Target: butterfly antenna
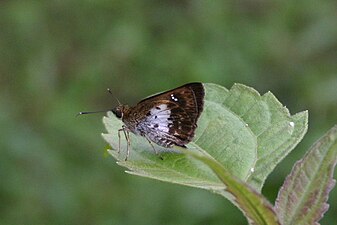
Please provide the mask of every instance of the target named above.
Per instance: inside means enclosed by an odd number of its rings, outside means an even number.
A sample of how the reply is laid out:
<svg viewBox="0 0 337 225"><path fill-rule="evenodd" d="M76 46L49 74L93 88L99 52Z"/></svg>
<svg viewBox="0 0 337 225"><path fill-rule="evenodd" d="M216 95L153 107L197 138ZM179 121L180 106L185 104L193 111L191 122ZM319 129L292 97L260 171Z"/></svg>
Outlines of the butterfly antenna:
<svg viewBox="0 0 337 225"><path fill-rule="evenodd" d="M76 115L76 117L80 115L90 114L101 113L109 111L107 110L103 110L99 111L94 111L80 112Z"/></svg>
<svg viewBox="0 0 337 225"><path fill-rule="evenodd" d="M114 96L110 88L107 88L108 93L112 95L111 96L115 98L115 99L118 103L119 105L123 105L121 103L118 99L118 98Z"/></svg>
<svg viewBox="0 0 337 225"><path fill-rule="evenodd" d="M111 111L111 109L107 110L93 111L79 112L76 116L76 117L80 115L89 114L103 113L104 112ZM110 88L107 88L108 93L112 95L111 96L115 98L116 102L117 101L119 105L122 105L118 99L118 98L115 97L112 92Z"/></svg>

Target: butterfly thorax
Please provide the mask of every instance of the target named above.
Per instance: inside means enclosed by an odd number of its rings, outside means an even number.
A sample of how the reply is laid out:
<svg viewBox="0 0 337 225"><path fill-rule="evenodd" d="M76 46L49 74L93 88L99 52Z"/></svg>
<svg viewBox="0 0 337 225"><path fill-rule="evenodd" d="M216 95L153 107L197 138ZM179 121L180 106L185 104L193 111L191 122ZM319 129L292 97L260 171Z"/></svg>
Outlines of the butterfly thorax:
<svg viewBox="0 0 337 225"><path fill-rule="evenodd" d="M127 105L120 105L111 110L116 116L116 117L122 120L124 124L125 127L130 131L134 133L135 133L135 126L137 123L136 119L134 117L130 117L131 109L133 107L131 107Z"/></svg>

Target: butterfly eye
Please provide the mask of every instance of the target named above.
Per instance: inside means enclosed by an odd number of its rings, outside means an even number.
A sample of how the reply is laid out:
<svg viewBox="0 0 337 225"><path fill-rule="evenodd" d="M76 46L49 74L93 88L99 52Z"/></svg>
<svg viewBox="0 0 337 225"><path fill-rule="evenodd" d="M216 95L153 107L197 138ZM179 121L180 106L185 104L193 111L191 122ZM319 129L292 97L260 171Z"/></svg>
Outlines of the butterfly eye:
<svg viewBox="0 0 337 225"><path fill-rule="evenodd" d="M112 111L115 115L117 118L122 118L122 111L120 107L116 107L115 109L112 109Z"/></svg>

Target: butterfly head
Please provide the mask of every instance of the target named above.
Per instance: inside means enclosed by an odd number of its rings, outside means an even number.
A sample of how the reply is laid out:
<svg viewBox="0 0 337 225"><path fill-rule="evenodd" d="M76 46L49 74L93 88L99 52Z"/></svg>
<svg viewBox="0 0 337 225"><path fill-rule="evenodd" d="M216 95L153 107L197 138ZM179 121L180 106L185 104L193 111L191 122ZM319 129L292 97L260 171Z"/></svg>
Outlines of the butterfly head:
<svg viewBox="0 0 337 225"><path fill-rule="evenodd" d="M116 107L112 109L112 111L117 118L122 119L123 119L123 117L126 111L127 112L129 108L129 106L127 105L120 105L122 104L119 105Z"/></svg>

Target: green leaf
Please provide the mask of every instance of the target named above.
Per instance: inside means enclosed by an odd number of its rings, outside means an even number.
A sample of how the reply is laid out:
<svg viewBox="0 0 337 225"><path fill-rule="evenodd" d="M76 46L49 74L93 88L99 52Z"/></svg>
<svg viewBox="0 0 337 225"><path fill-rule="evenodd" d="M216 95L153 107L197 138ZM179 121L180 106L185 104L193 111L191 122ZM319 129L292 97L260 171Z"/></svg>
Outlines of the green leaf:
<svg viewBox="0 0 337 225"><path fill-rule="evenodd" d="M267 177L275 167L294 147L302 138L307 128L307 111L291 116L286 108L270 93L260 96L258 92L251 88L240 84L235 84L230 90L215 84L204 84L205 90L205 106L198 122L198 126L194 140L187 145L188 149L212 158L233 175L242 180L246 181L259 191ZM121 142L121 154L111 150L112 155L118 160L118 164L128 168L130 173L164 181L208 189L219 190L223 189L223 184L212 171L204 164L171 149L165 149L155 145L164 160L155 155L150 144L142 137L131 134L131 155L128 161L125 161L126 141L122 135ZM109 133L102 135L114 150L118 150L118 137L117 132L123 124L110 111L107 116L102 119Z"/></svg>
<svg viewBox="0 0 337 225"><path fill-rule="evenodd" d="M327 202L329 193L335 185L335 181L333 178L333 174L337 159L337 125L328 132L317 142L312 146L302 160L298 161L286 179L278 195L275 206L277 212L283 225L294 224L302 225L309 224L318 224L318 221L322 218L324 213L328 210L328 206Z"/></svg>
<svg viewBox="0 0 337 225"><path fill-rule="evenodd" d="M287 108L282 105L271 92L268 92L262 96L253 89L236 83L231 89L229 94L223 104L227 108L244 121L257 139L257 161L254 168L252 168L254 172L248 177L247 182L258 190L261 190L265 180L275 167L302 139L307 130L308 116L307 111L302 112L291 116Z"/></svg>

